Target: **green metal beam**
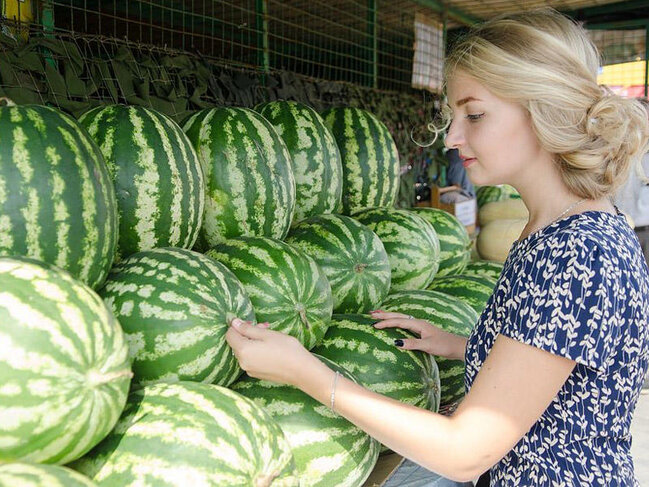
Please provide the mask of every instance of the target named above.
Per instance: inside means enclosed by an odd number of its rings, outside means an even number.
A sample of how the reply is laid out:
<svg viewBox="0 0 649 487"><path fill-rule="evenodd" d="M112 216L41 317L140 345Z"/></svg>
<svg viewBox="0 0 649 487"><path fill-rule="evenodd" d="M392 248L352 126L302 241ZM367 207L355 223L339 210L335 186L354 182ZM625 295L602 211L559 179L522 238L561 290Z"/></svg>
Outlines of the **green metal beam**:
<svg viewBox="0 0 649 487"><path fill-rule="evenodd" d="M649 27L649 17L642 19L635 19L619 21L608 22L589 24L591 23L586 23L585 26L587 29L594 30L608 30L623 29L644 28Z"/></svg>
<svg viewBox="0 0 649 487"><path fill-rule="evenodd" d="M482 22L483 20L466 13L461 10L452 7L448 7L438 0L414 0L414 2L437 12L447 12L448 17L468 26Z"/></svg>
<svg viewBox="0 0 649 487"><path fill-rule="evenodd" d="M610 14L615 14L630 10L639 9L649 9L649 0L631 0L629 1L624 1L597 6L580 8L571 10L563 10L562 12L569 15L578 14L580 19L585 20L589 17L595 17Z"/></svg>

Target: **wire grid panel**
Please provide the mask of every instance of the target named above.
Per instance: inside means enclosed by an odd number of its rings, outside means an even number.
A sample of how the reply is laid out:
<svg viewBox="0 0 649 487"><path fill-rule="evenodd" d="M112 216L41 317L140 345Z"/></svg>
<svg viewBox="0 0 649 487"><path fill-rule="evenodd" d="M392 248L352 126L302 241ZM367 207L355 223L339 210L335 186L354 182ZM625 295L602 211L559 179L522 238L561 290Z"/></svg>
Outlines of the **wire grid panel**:
<svg viewBox="0 0 649 487"><path fill-rule="evenodd" d="M56 31L89 34L178 49L225 61L232 65L252 67L262 70L285 70L315 78L348 82L388 90L402 89L411 85L414 53L414 16L423 9L411 0L131 0L50 0ZM430 62L442 62L441 57ZM438 14L428 12L433 18Z"/></svg>
<svg viewBox="0 0 649 487"><path fill-rule="evenodd" d="M598 82L608 86L613 91L623 96L632 97L644 96L645 92L647 54L645 50L646 29L641 29L635 30L595 30L589 31L591 38L596 45L602 57L602 66L598 75Z"/></svg>

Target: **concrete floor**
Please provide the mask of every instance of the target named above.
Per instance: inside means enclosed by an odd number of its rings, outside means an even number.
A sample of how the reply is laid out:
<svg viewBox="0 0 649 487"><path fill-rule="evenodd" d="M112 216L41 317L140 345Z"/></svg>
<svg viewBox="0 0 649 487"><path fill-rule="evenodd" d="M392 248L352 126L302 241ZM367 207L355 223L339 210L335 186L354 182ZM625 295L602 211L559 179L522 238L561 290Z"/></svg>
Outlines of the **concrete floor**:
<svg viewBox="0 0 649 487"><path fill-rule="evenodd" d="M633 441L632 448L636 476L639 482L642 487L649 487L649 389L644 389L637 406L631 428Z"/></svg>

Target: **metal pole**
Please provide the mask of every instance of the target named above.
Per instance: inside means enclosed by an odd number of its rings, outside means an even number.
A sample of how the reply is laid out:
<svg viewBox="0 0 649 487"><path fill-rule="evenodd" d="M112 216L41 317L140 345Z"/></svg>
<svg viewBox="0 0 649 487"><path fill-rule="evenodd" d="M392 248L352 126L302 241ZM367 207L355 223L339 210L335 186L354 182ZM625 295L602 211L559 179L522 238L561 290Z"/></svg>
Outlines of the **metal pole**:
<svg viewBox="0 0 649 487"><path fill-rule="evenodd" d="M263 73L268 73L269 71L269 47L268 24L267 18L268 8L267 0L256 0L256 22L257 38L258 60L258 64L262 69ZM265 86L265 74L262 77L262 81Z"/></svg>
<svg viewBox="0 0 649 487"><path fill-rule="evenodd" d="M645 67L644 88L644 95L645 97L649 96L648 90L649 78L649 23L645 30L645 57L644 55L645 63Z"/></svg>
<svg viewBox="0 0 649 487"><path fill-rule="evenodd" d="M370 58L370 65L369 69L370 75L369 85L374 88L378 88L378 24L377 20L378 16L377 5L377 0L368 0L368 26Z"/></svg>

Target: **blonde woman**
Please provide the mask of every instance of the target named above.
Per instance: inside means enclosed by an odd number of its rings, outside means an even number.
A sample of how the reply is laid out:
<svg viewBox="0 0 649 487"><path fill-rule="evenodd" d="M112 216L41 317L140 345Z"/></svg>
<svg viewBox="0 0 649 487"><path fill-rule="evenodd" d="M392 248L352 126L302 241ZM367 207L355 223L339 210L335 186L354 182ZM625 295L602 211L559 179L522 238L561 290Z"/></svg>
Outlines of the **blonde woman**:
<svg viewBox="0 0 649 487"><path fill-rule="evenodd" d="M556 12L547 10L496 19L474 28L449 56L445 67L450 120L446 146L459 149L472 182L479 185L507 183L517 188L530 212L529 222L512 248L493 295L468 341L403 315L376 312L377 326L409 328L421 338L404 340L402 347L465 360L467 397L449 418L400 403L371 392L335 374L289 336L235 320L226 337L247 373L255 377L294 385L341 414L398 453L447 478L468 482L490 469L492 486L636 486L631 450L630 424L649 361L649 274L636 236L609 199L645 150L649 131L646 114L638 103L606 93L597 85L598 54L584 30Z"/></svg>

